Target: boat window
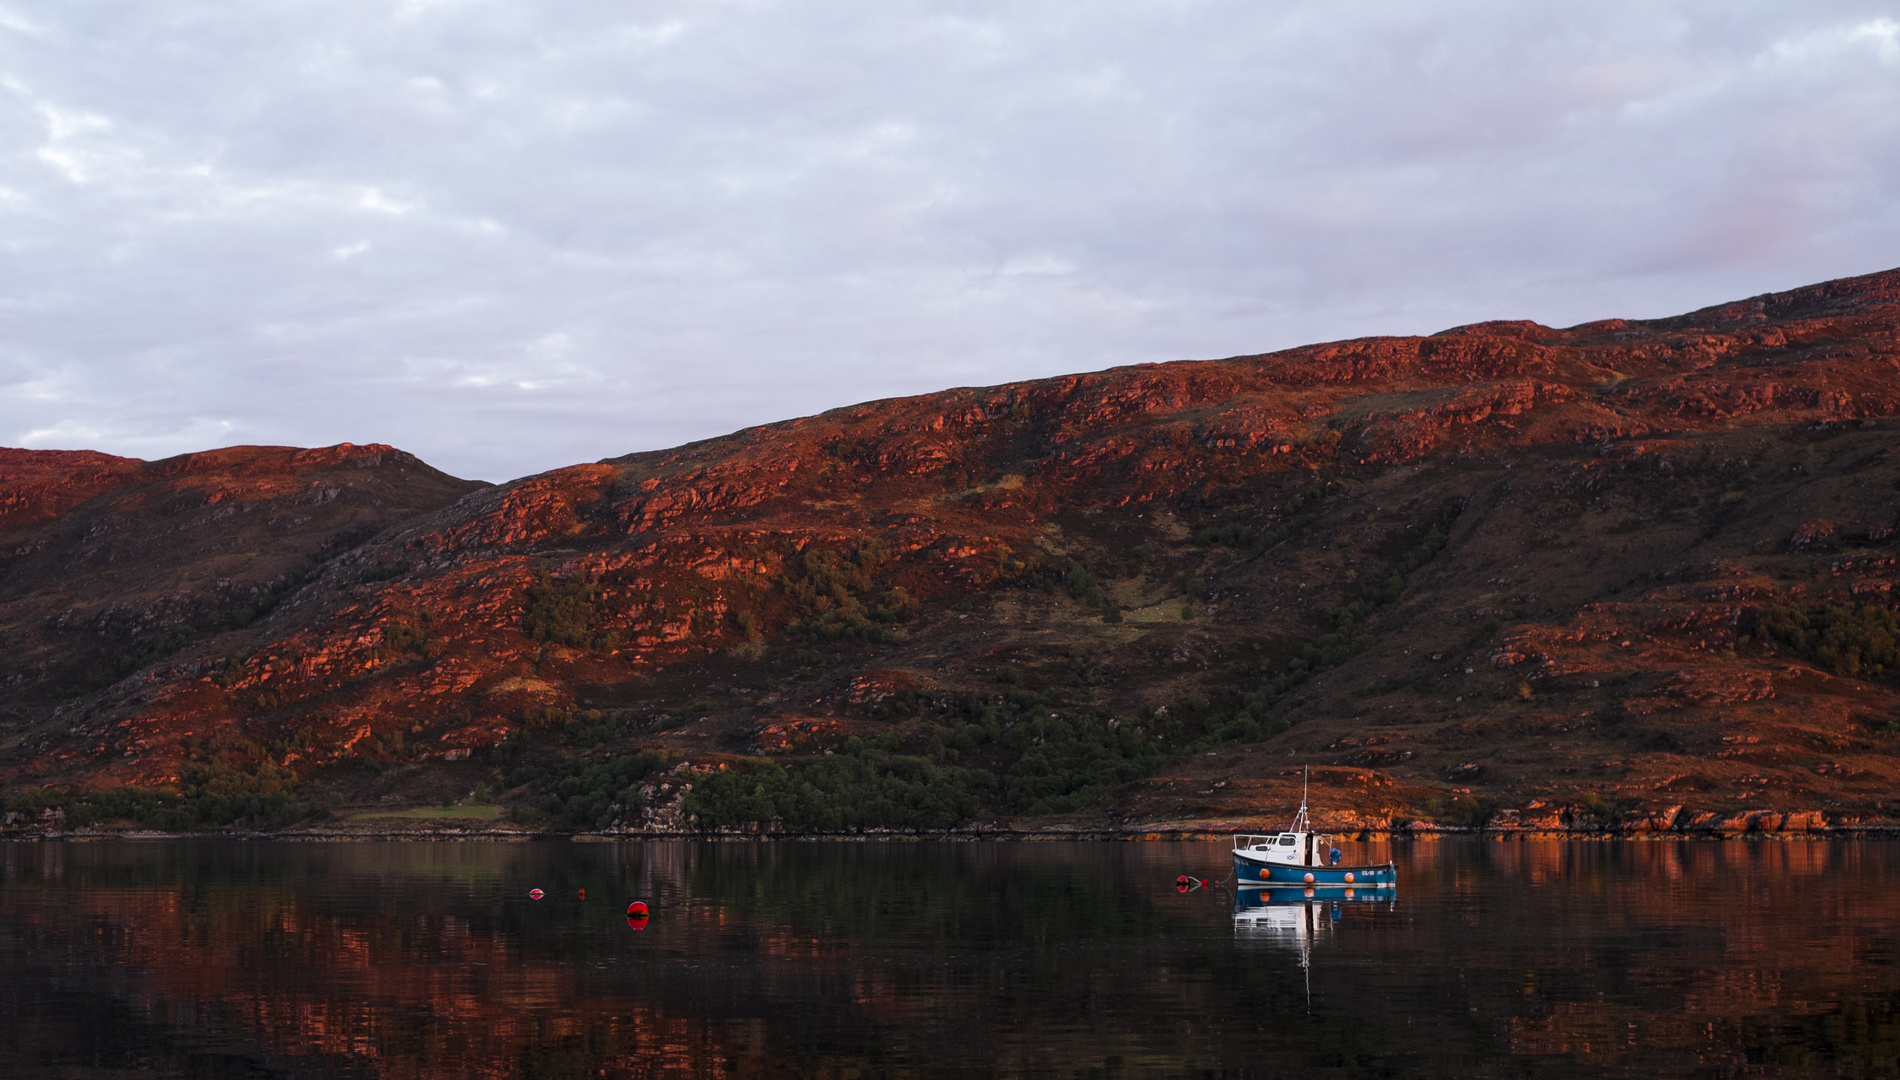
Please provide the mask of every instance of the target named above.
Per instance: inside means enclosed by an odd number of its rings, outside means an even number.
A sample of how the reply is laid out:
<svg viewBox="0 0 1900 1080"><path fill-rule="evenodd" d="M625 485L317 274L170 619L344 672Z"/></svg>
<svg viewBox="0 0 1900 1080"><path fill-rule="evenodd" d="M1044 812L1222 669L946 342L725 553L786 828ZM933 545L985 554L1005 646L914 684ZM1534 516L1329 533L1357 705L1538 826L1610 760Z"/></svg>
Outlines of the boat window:
<svg viewBox="0 0 1900 1080"><path fill-rule="evenodd" d="M1293 835L1282 835L1279 840L1279 844L1283 846L1294 846L1297 842L1297 838Z"/></svg>

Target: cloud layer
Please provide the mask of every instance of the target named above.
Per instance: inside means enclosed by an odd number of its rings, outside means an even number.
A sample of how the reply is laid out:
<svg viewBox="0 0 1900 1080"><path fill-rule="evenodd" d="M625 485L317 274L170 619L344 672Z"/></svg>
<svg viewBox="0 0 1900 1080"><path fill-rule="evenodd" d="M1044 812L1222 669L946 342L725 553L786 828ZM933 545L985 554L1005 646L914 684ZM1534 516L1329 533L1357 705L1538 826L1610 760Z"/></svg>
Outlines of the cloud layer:
<svg viewBox="0 0 1900 1080"><path fill-rule="evenodd" d="M498 479L873 398L1153 360L1219 356L1372 333L1425 332L1489 317L1526 317L1558 325L1614 315L1651 316L1900 262L1900 23L1883 4L1391 2L686 3L286 2L244 5L0 1L0 443L157 456L230 443L394 442L455 473Z"/></svg>

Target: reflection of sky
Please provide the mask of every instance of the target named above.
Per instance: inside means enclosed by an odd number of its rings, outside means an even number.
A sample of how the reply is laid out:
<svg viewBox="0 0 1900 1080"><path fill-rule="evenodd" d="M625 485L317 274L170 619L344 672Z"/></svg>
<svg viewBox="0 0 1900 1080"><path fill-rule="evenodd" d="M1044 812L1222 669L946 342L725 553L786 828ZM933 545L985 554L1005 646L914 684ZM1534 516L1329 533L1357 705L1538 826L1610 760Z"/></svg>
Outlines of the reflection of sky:
<svg viewBox="0 0 1900 1080"><path fill-rule="evenodd" d="M1376 332L1427 332L1478 318L1527 317L1558 325L1612 315L1647 316L1888 266L1900 235L1900 23L1879 3L1309 4L497 4L471 0L131 5L0 1L0 443L156 455L237 442L393 441L454 472L492 479L657 446L872 397L1159 359L1218 356Z"/></svg>

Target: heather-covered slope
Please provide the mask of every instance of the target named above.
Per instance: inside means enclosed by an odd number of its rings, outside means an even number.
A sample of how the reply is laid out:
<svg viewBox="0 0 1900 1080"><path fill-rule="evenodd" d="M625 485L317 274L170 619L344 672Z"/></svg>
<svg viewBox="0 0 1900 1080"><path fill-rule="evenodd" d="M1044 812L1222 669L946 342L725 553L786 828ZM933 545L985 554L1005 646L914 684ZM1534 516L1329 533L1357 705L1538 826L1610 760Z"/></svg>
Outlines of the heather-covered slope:
<svg viewBox="0 0 1900 1080"><path fill-rule="evenodd" d="M324 560L356 547L390 524L438 508L483 485L453 479L390 447L342 445L317 449L238 447L149 462L86 452L0 450L0 714L17 726L68 702L82 702L137 670L224 631L246 626L292 594Z"/></svg>
<svg viewBox="0 0 1900 1080"><path fill-rule="evenodd" d="M1323 803L1358 821L1757 828L1884 820L1896 779L1891 585L1899 467L1890 419L1900 411L1900 273L1889 271L1649 322L1608 321L1560 331L1525 323L1486 323L1424 338L1365 339L1220 361L1164 364L867 404L683 447L550 472L433 507L332 557L266 618L190 644L134 677L42 710L16 705L9 783L180 788L76 815L155 817L211 790L338 798L335 821L364 806L464 798L480 785L526 825L659 828L771 822L801 829L1028 819L1126 827L1282 816L1298 766L1314 763Z"/></svg>

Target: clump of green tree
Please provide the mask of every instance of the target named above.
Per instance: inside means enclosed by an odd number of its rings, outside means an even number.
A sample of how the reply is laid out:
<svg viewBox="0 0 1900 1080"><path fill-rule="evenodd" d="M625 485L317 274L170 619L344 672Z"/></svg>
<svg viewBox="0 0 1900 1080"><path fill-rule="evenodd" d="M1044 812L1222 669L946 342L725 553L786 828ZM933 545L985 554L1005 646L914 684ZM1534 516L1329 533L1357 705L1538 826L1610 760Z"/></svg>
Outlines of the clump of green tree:
<svg viewBox="0 0 1900 1080"><path fill-rule="evenodd" d="M611 827L631 809L640 806L639 788L643 781L664 767L668 758L660 752L644 752L603 759L566 758L560 761L552 774L551 789L539 806L543 812L581 828L605 829Z"/></svg>
<svg viewBox="0 0 1900 1080"><path fill-rule="evenodd" d="M446 646L440 639L432 636L429 631L434 619L427 611L419 610L408 616L390 620L383 628L382 641L373 654L376 660L391 661L410 659L436 660L444 653Z"/></svg>
<svg viewBox="0 0 1900 1080"><path fill-rule="evenodd" d="M539 571L526 591L522 619L523 632L531 640L581 649L610 650L618 647L618 635L599 629L600 613L598 609L600 586L597 579L585 576L557 580L544 569Z"/></svg>
<svg viewBox="0 0 1900 1080"><path fill-rule="evenodd" d="M954 828L983 813L1068 814L1096 804L1115 787L1147 775L1178 754L1248 734L1204 700L1126 721L1091 710L1064 716L1051 711L1061 694L1013 688L1000 695L923 696L919 711L939 718L938 725L919 733L848 739L829 753L780 762L759 761L698 780L685 807L710 829L760 824L790 831L842 831L866 828Z"/></svg>
<svg viewBox="0 0 1900 1080"><path fill-rule="evenodd" d="M789 767L765 760L710 774L697 782L685 805L703 827L726 828L752 824L771 825L793 831L837 831L868 827L905 828L952 828L970 820L982 808L982 792L994 788L995 776L985 771L941 766L919 755L898 753L894 735L871 739L851 738L841 752L801 759Z"/></svg>
<svg viewBox="0 0 1900 1080"><path fill-rule="evenodd" d="M811 545L798 555L783 585L783 593L801 616L791 624L792 631L821 640L855 640L873 643L892 643L900 639L888 625L913 619L919 609L914 599L901 587L878 590L880 571L892 560L883 544L868 542L847 553Z"/></svg>
<svg viewBox="0 0 1900 1080"><path fill-rule="evenodd" d="M1862 603L1846 605L1830 605L1810 613L1792 604L1775 605L1755 613L1752 635L1814 660L1841 675L1879 677L1895 669L1900 660L1900 624L1892 610L1876 605Z"/></svg>
<svg viewBox="0 0 1900 1080"><path fill-rule="evenodd" d="M318 805L297 800L295 775L267 764L248 772L220 764L190 768L180 785L156 787L123 786L91 791L57 788L14 793L7 798L8 810L35 811L45 808L62 809L66 826L83 827L128 822L151 829L179 832L234 826L262 829L281 828L305 819L319 810Z"/></svg>
<svg viewBox="0 0 1900 1080"><path fill-rule="evenodd" d="M1115 623L1123 621L1122 613L1112 599L1108 598L1096 580L1080 563L1072 560L1063 579L1064 590L1076 601L1101 612L1105 621Z"/></svg>

